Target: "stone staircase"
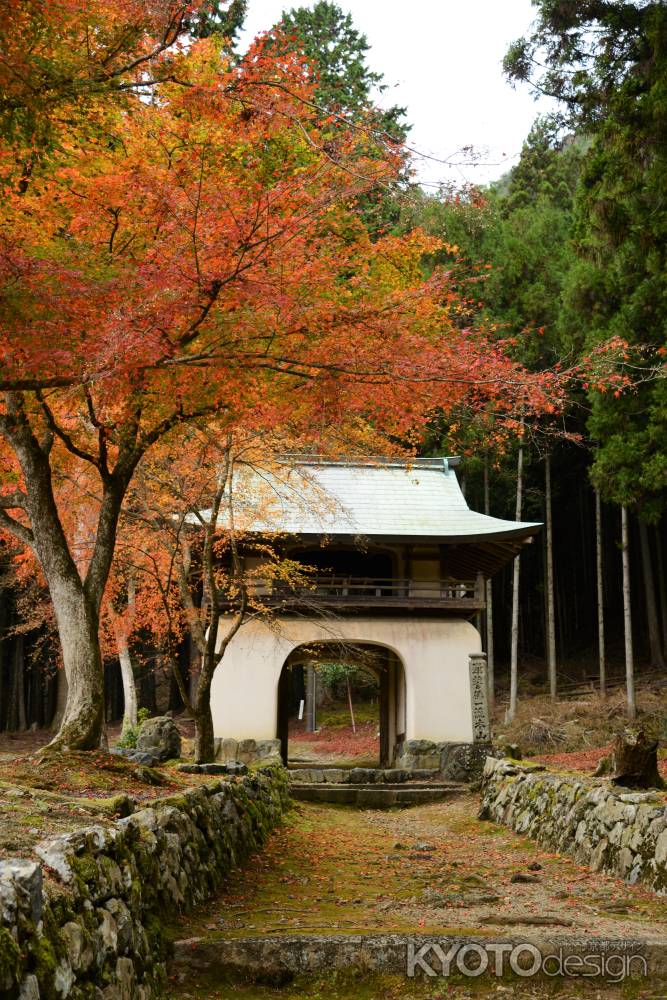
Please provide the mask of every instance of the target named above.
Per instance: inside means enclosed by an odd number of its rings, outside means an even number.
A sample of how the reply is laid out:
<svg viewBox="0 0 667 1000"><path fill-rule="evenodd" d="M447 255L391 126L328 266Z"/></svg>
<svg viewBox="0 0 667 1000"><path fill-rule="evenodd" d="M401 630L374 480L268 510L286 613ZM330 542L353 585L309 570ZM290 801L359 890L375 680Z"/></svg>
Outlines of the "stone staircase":
<svg viewBox="0 0 667 1000"><path fill-rule="evenodd" d="M438 769L422 769L340 768L329 767L298 767L290 769L290 790L293 798L300 801L323 802L354 806L367 809L384 809L396 807L405 807L439 801L466 791L467 787L464 783L442 780Z"/></svg>

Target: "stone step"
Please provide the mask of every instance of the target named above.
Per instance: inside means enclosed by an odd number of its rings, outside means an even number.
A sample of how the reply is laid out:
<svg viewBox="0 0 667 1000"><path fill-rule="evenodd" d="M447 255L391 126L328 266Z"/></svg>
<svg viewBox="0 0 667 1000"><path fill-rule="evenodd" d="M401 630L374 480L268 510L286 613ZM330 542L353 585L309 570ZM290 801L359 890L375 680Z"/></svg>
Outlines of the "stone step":
<svg viewBox="0 0 667 1000"><path fill-rule="evenodd" d="M463 784L436 782L417 782L401 784L351 784L303 783L291 785L290 795L298 801L323 802L344 805L354 805L358 808L383 809L416 805L439 801L466 792L468 787Z"/></svg>
<svg viewBox="0 0 667 1000"><path fill-rule="evenodd" d="M312 784L326 783L331 784L389 784L393 785L406 782L419 781L426 781L439 778L441 772L437 769L366 768L362 767L342 768L327 765L320 767L311 765L310 767L289 768L290 783L295 784L299 783Z"/></svg>
<svg viewBox="0 0 667 1000"><path fill-rule="evenodd" d="M552 979L554 966L570 955L579 957L578 969L582 968L582 956L594 956L606 972L593 981L602 992L621 961L627 966L627 977L634 980L634 987L651 985L651 996L663 996L667 980L667 941L657 936L655 940L640 942L630 940L557 934L545 928L531 936L515 932L497 937L482 933L419 934L381 933L358 935L303 935L235 938L192 938L175 942L169 969L170 978L177 983L191 983L193 976L204 974L223 983L258 983L276 988L287 986L296 976L341 970L358 969L364 972L398 973L410 977L424 974L438 978L443 993L450 972L459 983L464 975L472 984L480 974L478 965L483 964L482 975L485 981L517 982L517 968L527 968L549 956ZM590 973L575 972L573 976L582 976Z"/></svg>

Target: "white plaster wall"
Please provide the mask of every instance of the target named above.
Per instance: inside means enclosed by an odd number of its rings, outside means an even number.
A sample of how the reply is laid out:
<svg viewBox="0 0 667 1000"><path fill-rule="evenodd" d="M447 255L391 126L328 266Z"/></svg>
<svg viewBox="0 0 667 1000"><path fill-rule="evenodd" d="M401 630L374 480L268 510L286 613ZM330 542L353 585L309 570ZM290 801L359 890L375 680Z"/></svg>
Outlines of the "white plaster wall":
<svg viewBox="0 0 667 1000"><path fill-rule="evenodd" d="M469 655L481 651L481 638L473 625L463 620L353 618L328 623L319 620L286 618L270 626L258 621L246 623L235 636L214 676L211 697L215 736L238 739L271 739L276 737L278 680L284 664L291 651L303 643L347 640L386 646L397 654L406 670L406 739L461 742L472 741L472 717L469 680Z"/></svg>

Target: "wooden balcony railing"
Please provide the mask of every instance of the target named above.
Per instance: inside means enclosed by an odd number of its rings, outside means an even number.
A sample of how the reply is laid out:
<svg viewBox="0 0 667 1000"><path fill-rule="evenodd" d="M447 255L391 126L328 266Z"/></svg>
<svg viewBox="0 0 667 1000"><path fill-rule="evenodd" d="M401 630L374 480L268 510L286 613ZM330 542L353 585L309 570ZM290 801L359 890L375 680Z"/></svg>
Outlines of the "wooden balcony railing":
<svg viewBox="0 0 667 1000"><path fill-rule="evenodd" d="M476 581L444 580L421 580L368 578L325 575L314 578L308 586L289 586L270 581L255 580L250 588L251 593L263 602L272 606L299 607L315 606L359 608L368 607L383 608L448 608L454 610L481 610L485 605L484 582L480 576Z"/></svg>

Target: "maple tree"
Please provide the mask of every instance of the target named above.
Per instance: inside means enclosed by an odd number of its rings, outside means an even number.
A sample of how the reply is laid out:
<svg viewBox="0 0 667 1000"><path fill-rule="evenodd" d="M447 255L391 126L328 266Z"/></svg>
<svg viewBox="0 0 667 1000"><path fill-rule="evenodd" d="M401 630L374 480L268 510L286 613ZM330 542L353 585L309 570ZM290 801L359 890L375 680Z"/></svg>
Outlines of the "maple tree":
<svg viewBox="0 0 667 1000"><path fill-rule="evenodd" d="M299 55L277 59L260 39L238 67L227 62L222 41L212 37L167 53L146 97L142 58L118 101L114 90L87 88L83 112L75 103L49 114L50 154L36 159L27 175L11 134L0 150L1 218L0 270L4 287L0 303L1 471L0 526L36 553L52 599L68 683L67 706L55 747L93 748L103 730L103 676L98 628L123 504L141 460L162 439L176 439L190 421L213 420L220 435L246 425L269 428L285 418L286 406L318 447L341 423L367 424L408 443L417 441L434 410L447 411L466 398L473 409L493 403L503 418L561 405L565 373L530 374L509 357L502 342L452 323L456 297L445 269L425 279L421 261L441 244L419 232L372 241L353 209L357 199L397 175L403 155L359 128L333 135L313 98L306 65Z"/></svg>
<svg viewBox="0 0 667 1000"><path fill-rule="evenodd" d="M171 671L188 714L195 722L195 761L206 762L214 759L214 735L210 698L212 679L236 633L248 621L260 618L271 627L278 627L270 597L272 586L308 586L309 568L281 556L275 533L248 534L257 520L270 523L276 498L271 490L258 490L256 486L277 471L275 454L286 438L264 433L218 434L217 428L203 424L190 426L184 438L162 444L143 462L131 486L121 521L113 577L134 581L130 600L120 599L126 615L121 638L126 644L133 628L150 638L162 664ZM183 666L182 655L184 640L191 653L188 673ZM111 621L116 638L118 614Z"/></svg>

